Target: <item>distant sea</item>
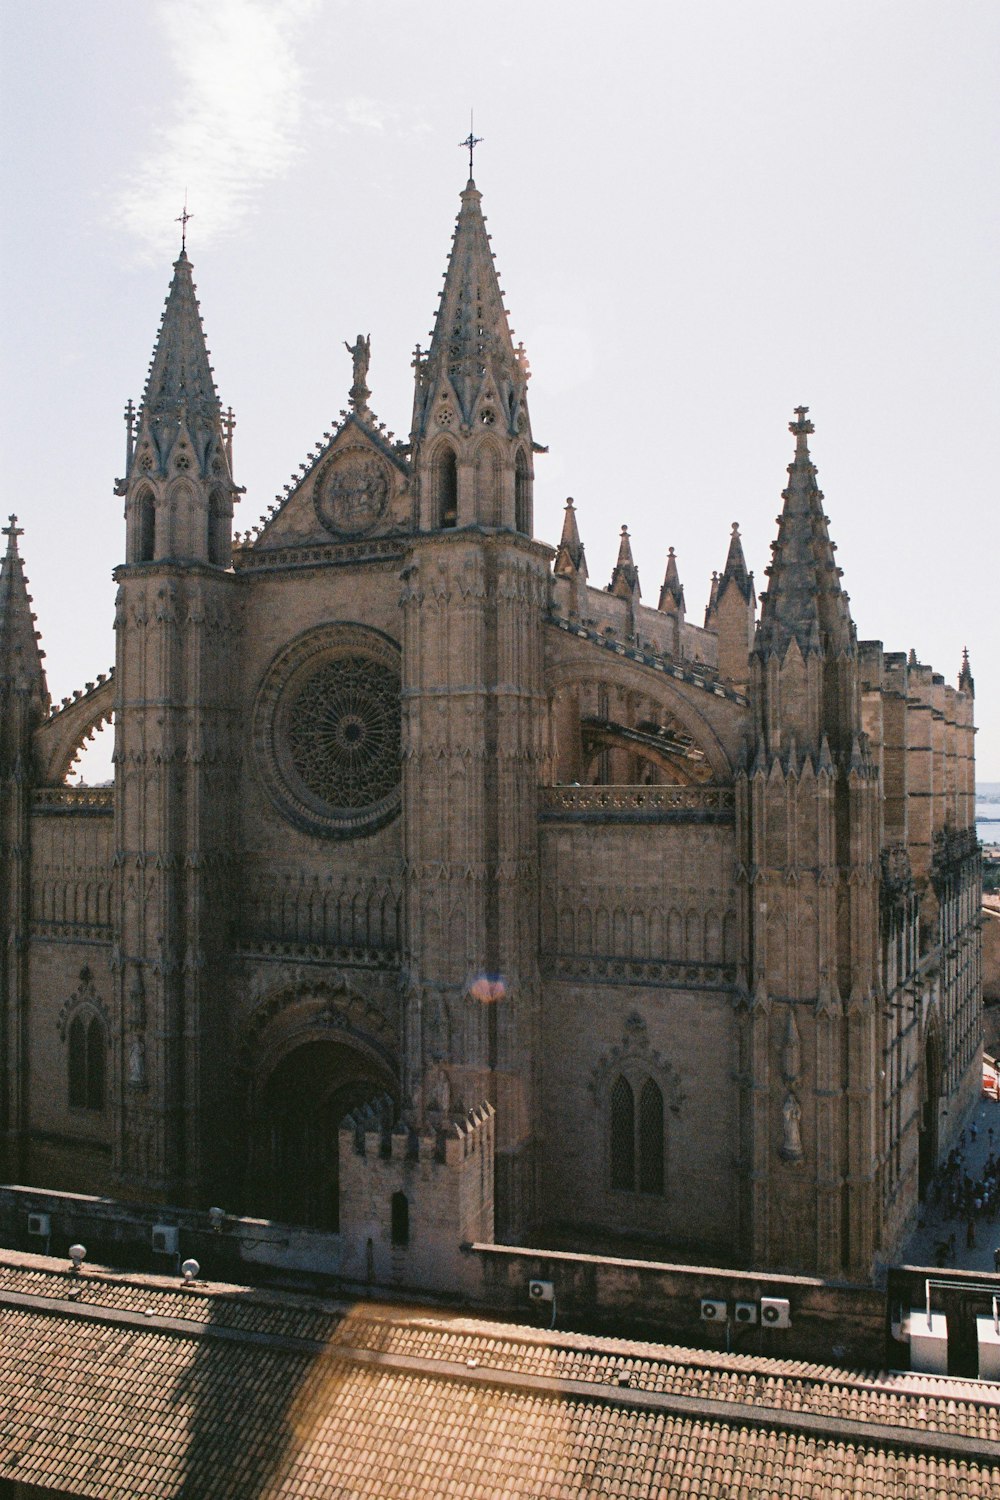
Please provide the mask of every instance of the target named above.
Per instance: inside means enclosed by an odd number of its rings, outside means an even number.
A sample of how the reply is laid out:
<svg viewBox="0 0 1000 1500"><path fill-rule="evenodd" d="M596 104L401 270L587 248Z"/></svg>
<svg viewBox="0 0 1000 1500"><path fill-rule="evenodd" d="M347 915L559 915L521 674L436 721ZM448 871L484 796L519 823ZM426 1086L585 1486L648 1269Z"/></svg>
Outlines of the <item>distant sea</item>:
<svg viewBox="0 0 1000 1500"><path fill-rule="evenodd" d="M980 783L976 787L976 798L975 811L977 835L983 844L1000 846L1000 783Z"/></svg>

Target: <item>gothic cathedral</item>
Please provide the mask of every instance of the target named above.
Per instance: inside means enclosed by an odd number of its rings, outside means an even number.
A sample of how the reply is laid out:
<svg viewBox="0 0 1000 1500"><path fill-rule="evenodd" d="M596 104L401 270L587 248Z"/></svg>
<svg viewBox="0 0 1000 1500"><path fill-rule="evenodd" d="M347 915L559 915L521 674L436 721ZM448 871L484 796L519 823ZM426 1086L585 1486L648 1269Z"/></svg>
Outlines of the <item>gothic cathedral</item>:
<svg viewBox="0 0 1000 1500"><path fill-rule="evenodd" d="M141 405L130 418L113 672L51 707L13 517L0 576L0 1115L5 1179L146 1202L209 1205L345 1233L351 1226L340 1122L375 1109L404 1144L490 1118L488 1218L497 1238L526 1244L630 1245L723 1263L868 1279L913 1224L920 1194L980 1082L979 847L974 833L973 684L967 657L955 688L917 660L856 636L811 458L807 409L796 410L787 487L760 611L735 524L701 625L691 622L672 550L655 607L643 602L626 529L609 587L591 585L572 500L556 547L535 538L527 356L513 344L475 181L465 187L430 348L416 351L412 431L399 442L369 408L367 337L356 336L349 406L256 532L233 537L232 423L215 390L186 250L177 259ZM70 767L95 726L114 720L114 786L71 785Z"/></svg>

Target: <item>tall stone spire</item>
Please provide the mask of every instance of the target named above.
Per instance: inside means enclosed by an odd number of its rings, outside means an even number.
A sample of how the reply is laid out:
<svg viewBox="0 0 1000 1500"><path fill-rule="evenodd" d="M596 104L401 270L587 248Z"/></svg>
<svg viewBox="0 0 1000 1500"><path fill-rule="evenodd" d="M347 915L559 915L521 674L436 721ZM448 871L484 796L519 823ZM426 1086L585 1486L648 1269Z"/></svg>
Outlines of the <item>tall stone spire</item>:
<svg viewBox="0 0 1000 1500"><path fill-rule="evenodd" d="M126 497L127 561L140 563L168 558L230 565L232 510L237 489L231 475L232 414L223 415L215 384L188 256L183 247L174 268L136 425L131 404L127 407L128 445L126 478L117 483L116 492Z"/></svg>
<svg viewBox="0 0 1000 1500"><path fill-rule="evenodd" d="M522 343L514 346L476 183L470 178L463 193L429 351L414 351L415 391L411 438L421 497L421 528L477 524L531 532L532 442L526 397L530 369Z"/></svg>
<svg viewBox="0 0 1000 1500"><path fill-rule="evenodd" d="M22 533L13 514L3 532L7 539L6 551L0 566L0 680L5 688L26 693L35 700L36 709L41 713L48 712L49 700L43 663L44 654L39 645L39 639L17 540Z"/></svg>
<svg viewBox="0 0 1000 1500"><path fill-rule="evenodd" d="M960 690L966 692L971 697L975 697L975 687L970 665L968 648L963 648L962 662L958 680L958 686Z"/></svg>
<svg viewBox="0 0 1000 1500"><path fill-rule="evenodd" d="M665 574L659 597L658 609L662 611L683 614L685 608L684 593L679 577L675 553L675 549L671 546L668 550L668 556Z"/></svg>
<svg viewBox="0 0 1000 1500"><path fill-rule="evenodd" d="M201 423L212 430L221 413L189 260L183 249L173 268L174 274L167 296L142 402L142 412L155 421L186 416L189 422Z"/></svg>
<svg viewBox="0 0 1000 1500"><path fill-rule="evenodd" d="M816 470L810 458L807 438L815 429L806 416L808 407L796 408L796 420L789 424L796 441L795 457L788 470L790 482L782 497L784 502L776 541L772 545L772 562L766 571L770 581L766 594L762 595L762 609L754 650L763 658L775 655L782 659L791 641L796 641L802 654L821 653L830 656L854 653L856 637L846 595L840 587L841 569L837 566L822 503L824 498L816 482Z"/></svg>

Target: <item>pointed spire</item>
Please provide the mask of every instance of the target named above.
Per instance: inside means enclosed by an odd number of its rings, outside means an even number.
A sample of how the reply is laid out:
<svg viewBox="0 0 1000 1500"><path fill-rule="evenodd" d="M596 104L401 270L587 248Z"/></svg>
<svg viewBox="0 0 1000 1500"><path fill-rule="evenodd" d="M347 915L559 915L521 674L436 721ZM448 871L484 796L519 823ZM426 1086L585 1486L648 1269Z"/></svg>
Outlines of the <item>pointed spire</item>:
<svg viewBox="0 0 1000 1500"><path fill-rule="evenodd" d="M855 651L855 633L846 596L840 585L841 572L834 559L835 546L830 539L815 470L809 454L808 437L815 429L806 416L808 408L798 407L790 429L796 440L795 458L789 468L790 484L783 494L784 504L777 539L772 546L772 561L767 571L770 583L765 595L754 650L762 657L775 654L782 658L791 640L796 640L804 655L820 649L832 656Z"/></svg>
<svg viewBox="0 0 1000 1500"><path fill-rule="evenodd" d="M464 190L429 350L415 359L416 384L413 429L414 438L428 435L435 403L453 399L465 424L481 421L511 436L527 430L526 389L530 371L523 345L514 346L481 205L481 196L471 176ZM480 410L480 399L485 397L486 405Z"/></svg>
<svg viewBox="0 0 1000 1500"><path fill-rule="evenodd" d="M579 574L585 579L587 575L587 567L583 545L580 539L573 498L569 496L566 501L561 538L552 569L556 575Z"/></svg>
<svg viewBox="0 0 1000 1500"><path fill-rule="evenodd" d="M958 689L965 692L971 697L975 698L975 687L970 665L968 647L963 649L962 663L958 680Z"/></svg>
<svg viewBox="0 0 1000 1500"><path fill-rule="evenodd" d="M212 372L192 276L192 268L185 249L176 261L140 410L152 419L174 418L186 414L189 423L202 421L215 425L221 410Z"/></svg>
<svg viewBox="0 0 1000 1500"><path fill-rule="evenodd" d="M754 589L752 573L748 573L742 547L738 522L733 521L728 553L724 569L719 578L718 594L720 598L731 582L737 587L745 600L749 602Z"/></svg>
<svg viewBox="0 0 1000 1500"><path fill-rule="evenodd" d="M618 559L612 574L608 591L622 598L637 600L640 595L638 571L633 561L628 526L622 525Z"/></svg>
<svg viewBox="0 0 1000 1500"><path fill-rule="evenodd" d="M16 516L11 515L3 533L7 538L7 548L0 566L0 683L36 695L41 712L48 712L49 701L43 664L44 653L40 648L26 580L17 542L22 530L17 525Z"/></svg>
<svg viewBox="0 0 1000 1500"><path fill-rule="evenodd" d="M658 606L658 610L673 613L683 613L685 606L683 587L680 583L675 553L675 549L671 546L668 550L668 557L664 579L660 592Z"/></svg>

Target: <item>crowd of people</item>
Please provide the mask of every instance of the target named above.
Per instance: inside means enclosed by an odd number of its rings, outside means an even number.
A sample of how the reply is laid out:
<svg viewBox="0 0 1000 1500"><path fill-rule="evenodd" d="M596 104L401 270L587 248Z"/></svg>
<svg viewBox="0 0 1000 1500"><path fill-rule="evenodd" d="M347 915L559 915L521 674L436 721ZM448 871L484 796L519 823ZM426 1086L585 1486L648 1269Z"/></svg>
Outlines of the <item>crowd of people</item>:
<svg viewBox="0 0 1000 1500"><path fill-rule="evenodd" d="M956 1261L956 1241L959 1233L964 1233L966 1249L975 1249L984 1224L995 1224L1000 1207L1000 1159L994 1153L994 1127L988 1127L988 1155L980 1175L974 1179L968 1170L966 1155L970 1146L975 1146L978 1138L978 1126L974 1120L961 1134L930 1185L927 1197L927 1209L945 1226L956 1220L961 1227L935 1243L936 1264L942 1267ZM994 1252L994 1269L1000 1271L1000 1246Z"/></svg>

